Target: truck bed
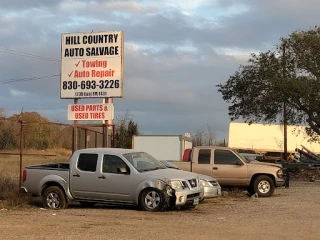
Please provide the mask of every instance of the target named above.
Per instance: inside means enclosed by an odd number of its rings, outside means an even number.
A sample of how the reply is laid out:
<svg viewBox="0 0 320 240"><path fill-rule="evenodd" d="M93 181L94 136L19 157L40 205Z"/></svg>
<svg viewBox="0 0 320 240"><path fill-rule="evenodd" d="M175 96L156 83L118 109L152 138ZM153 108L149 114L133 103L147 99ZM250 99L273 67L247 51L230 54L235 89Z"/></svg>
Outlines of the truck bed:
<svg viewBox="0 0 320 240"><path fill-rule="evenodd" d="M68 164L70 163L57 163L53 164L46 164L30 166L25 168L26 169L38 169L55 170L61 170L61 171L65 170L69 170L70 165Z"/></svg>
<svg viewBox="0 0 320 240"><path fill-rule="evenodd" d="M189 171L192 172L192 165L191 167L192 162L184 161L167 161L173 164L179 168L185 171Z"/></svg>
<svg viewBox="0 0 320 240"><path fill-rule="evenodd" d="M30 166L26 167L24 171L24 176L25 174L26 179L23 183L23 184L25 191L35 195L39 196L41 191L41 187L48 181L47 177L50 176L50 180L52 180L58 183L62 186L67 190L68 188L68 184L67 182L69 178L69 163L56 163L52 164L46 164Z"/></svg>

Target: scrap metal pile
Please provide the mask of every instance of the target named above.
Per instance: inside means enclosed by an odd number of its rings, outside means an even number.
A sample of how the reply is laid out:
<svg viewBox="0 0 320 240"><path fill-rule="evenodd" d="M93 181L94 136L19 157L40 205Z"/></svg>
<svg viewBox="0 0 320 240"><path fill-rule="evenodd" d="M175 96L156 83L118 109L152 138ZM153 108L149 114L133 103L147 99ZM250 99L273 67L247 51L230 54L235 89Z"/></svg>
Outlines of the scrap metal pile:
<svg viewBox="0 0 320 240"><path fill-rule="evenodd" d="M301 149L295 148L296 153L294 154L290 154L287 160L288 161L282 161L280 162L285 168L290 170L290 175L294 178L302 180L319 181L316 179L320 179L320 156L314 153L313 152L302 145L301 144Z"/></svg>

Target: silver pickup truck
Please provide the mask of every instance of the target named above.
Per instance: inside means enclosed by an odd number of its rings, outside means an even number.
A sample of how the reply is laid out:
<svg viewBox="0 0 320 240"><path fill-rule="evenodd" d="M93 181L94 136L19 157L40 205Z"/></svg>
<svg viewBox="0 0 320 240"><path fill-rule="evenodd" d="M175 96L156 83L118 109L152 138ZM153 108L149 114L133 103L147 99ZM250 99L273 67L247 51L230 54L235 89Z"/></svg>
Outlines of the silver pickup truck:
<svg viewBox="0 0 320 240"><path fill-rule="evenodd" d="M92 149L83 149L74 152L70 159L70 163L63 163L40 165L26 167L23 172L23 183L21 189L25 192L33 195L42 197L42 203L45 208L58 209L66 208L71 201L79 201L81 204L89 206L99 202L118 204L132 204L140 206L143 209L149 211L161 211L167 208L182 207L193 207L199 203L199 199L203 197L203 188L199 182L198 174L182 171L178 171L166 168L163 164L145 152L138 152L128 149L94 148Z"/></svg>

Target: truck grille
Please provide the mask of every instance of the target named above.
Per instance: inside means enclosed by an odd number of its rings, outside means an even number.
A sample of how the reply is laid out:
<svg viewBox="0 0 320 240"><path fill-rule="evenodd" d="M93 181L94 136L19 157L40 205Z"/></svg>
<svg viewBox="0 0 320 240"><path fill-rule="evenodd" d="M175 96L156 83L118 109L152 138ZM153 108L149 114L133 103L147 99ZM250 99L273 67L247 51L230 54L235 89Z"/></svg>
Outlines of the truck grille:
<svg viewBox="0 0 320 240"><path fill-rule="evenodd" d="M190 184L191 188L193 188L197 187L197 180L195 179L190 179L192 180L188 180L189 184Z"/></svg>
<svg viewBox="0 0 320 240"><path fill-rule="evenodd" d="M193 193L195 194L191 194L187 195L187 199L198 197L200 196L200 193Z"/></svg>

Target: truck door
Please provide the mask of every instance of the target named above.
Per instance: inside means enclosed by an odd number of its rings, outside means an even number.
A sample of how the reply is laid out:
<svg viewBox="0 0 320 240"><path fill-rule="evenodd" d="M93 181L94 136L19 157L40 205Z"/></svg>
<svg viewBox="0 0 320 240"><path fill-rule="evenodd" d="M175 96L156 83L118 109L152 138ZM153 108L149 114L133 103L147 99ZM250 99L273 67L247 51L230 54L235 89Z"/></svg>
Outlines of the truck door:
<svg viewBox="0 0 320 240"><path fill-rule="evenodd" d="M97 169L98 157L100 156L96 153L80 153L78 158L75 163L75 164L70 166L70 190L72 194L75 198L92 199L95 195L95 191L94 187L95 183L100 175Z"/></svg>
<svg viewBox="0 0 320 240"><path fill-rule="evenodd" d="M119 156L108 154L104 154L103 159L101 173L99 177L99 181L96 182L96 186L102 194L104 199L108 200L119 201L134 201L135 186L139 183L136 182L139 180L134 178L133 173L130 168Z"/></svg>
<svg viewBox="0 0 320 240"><path fill-rule="evenodd" d="M233 185L239 186L246 185L247 177L247 166L236 154L229 150L223 149L214 149L214 154L212 171L212 175L216 178L220 185L224 186Z"/></svg>

